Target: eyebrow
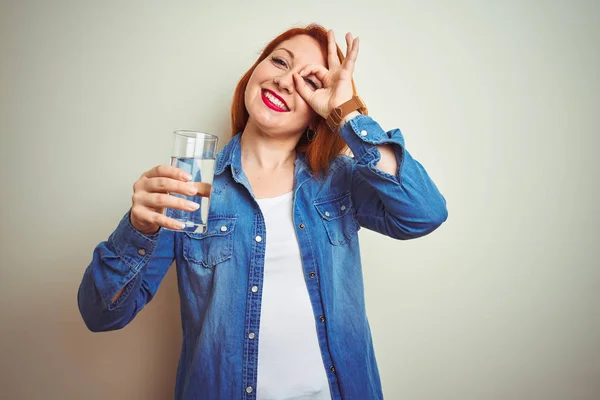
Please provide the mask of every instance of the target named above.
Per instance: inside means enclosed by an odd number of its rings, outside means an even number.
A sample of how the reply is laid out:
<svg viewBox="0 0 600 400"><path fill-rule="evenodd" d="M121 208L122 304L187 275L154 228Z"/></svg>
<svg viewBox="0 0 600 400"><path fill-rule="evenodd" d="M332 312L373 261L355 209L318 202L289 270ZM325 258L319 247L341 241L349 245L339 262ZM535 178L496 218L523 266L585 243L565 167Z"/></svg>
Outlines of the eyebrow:
<svg viewBox="0 0 600 400"><path fill-rule="evenodd" d="M287 49L282 47L279 48L275 50L281 50L285 51L289 54L292 59L293 60L295 56L294 57L294 53Z"/></svg>

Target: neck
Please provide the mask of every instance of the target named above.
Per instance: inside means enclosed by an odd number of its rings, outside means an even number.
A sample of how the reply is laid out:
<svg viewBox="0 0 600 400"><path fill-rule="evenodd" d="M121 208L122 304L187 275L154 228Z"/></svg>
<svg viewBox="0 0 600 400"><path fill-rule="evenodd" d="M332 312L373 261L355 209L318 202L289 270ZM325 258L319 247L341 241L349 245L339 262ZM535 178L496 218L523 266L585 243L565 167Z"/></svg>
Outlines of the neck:
<svg viewBox="0 0 600 400"><path fill-rule="evenodd" d="M289 167L294 163L296 156L296 152L295 148L302 133L293 136L287 135L272 135L262 132L249 120L241 137L241 161L244 166L269 170L276 170Z"/></svg>

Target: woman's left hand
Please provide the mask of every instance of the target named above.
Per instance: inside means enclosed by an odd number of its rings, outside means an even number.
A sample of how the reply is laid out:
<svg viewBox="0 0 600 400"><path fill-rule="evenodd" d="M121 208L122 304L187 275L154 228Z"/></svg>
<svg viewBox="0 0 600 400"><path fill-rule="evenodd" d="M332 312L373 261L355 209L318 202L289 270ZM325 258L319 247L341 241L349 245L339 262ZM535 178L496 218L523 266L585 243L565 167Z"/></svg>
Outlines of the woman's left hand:
<svg viewBox="0 0 600 400"><path fill-rule="evenodd" d="M341 64L338 56L334 33L331 29L327 34L328 38L328 61L329 69L317 64L309 65L305 67L298 73L294 73L294 78L295 86L300 96L310 105L312 109L322 117L326 119L334 108L339 106L353 97L352 76L359 49L359 37L353 39L351 34L347 33L345 37L347 46L345 60ZM304 77L313 74L324 84L322 88L314 90L304 81Z"/></svg>

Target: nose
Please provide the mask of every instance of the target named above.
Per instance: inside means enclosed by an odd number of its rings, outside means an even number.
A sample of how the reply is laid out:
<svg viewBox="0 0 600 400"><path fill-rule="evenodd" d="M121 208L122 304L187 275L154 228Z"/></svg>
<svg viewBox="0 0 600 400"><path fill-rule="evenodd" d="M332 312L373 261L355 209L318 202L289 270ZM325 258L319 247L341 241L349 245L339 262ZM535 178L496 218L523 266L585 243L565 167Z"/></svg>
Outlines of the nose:
<svg viewBox="0 0 600 400"><path fill-rule="evenodd" d="M285 91L289 94L292 94L294 90L294 84L293 80L292 71L288 71L288 72L278 76L273 79L274 83L283 91Z"/></svg>

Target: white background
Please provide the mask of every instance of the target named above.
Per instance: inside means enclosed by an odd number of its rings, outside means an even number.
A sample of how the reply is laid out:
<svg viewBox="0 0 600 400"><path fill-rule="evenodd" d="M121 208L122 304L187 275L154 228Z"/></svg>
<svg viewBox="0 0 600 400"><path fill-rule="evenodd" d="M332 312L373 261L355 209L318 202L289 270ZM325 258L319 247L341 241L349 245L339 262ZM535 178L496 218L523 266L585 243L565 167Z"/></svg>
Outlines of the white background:
<svg viewBox="0 0 600 400"><path fill-rule="evenodd" d="M354 80L373 117L386 129L401 128L409 150L426 168L448 201L449 220L433 234L415 241L401 242L360 230L368 310L386 399L418 400L600 399L600 294L598 125L600 121L600 3L593 1L377 1L67 1L2 1L0 5L0 160L1 191L0 292L0 397L7 399L171 399L182 335L174 269L169 272L154 301L123 331L95 334L87 331L77 310L76 291L97 243L106 239L130 205L133 183L144 170L168 161L173 130L184 128L218 133L222 146L229 136L229 107L235 85L269 40L290 26L317 22L334 29L339 43L348 30L362 39Z"/></svg>

